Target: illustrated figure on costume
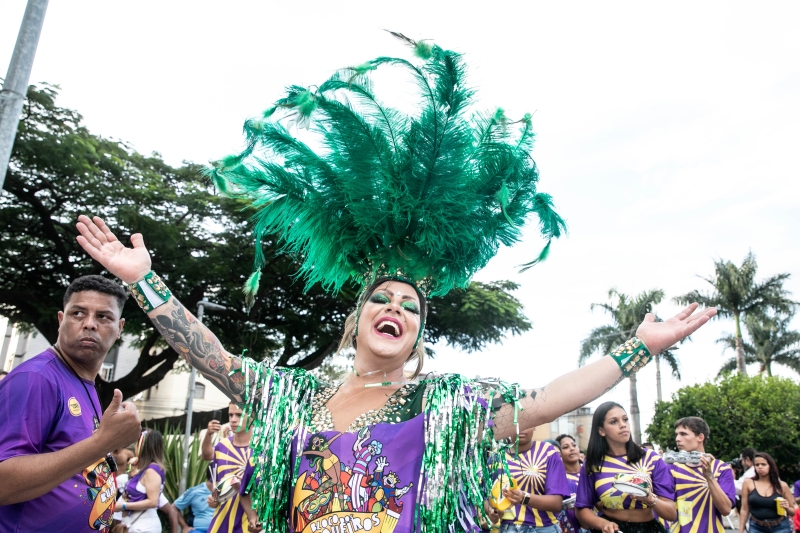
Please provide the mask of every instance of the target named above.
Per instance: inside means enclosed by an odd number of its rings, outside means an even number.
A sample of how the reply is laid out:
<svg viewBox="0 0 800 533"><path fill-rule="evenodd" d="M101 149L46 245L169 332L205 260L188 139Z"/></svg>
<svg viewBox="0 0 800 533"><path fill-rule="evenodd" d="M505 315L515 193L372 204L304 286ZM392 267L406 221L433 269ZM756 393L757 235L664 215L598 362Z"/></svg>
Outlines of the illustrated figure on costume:
<svg viewBox="0 0 800 533"><path fill-rule="evenodd" d="M694 314L695 303L663 323L648 315L634 337L603 359L562 376L543 389L527 389L497 380L475 380L456 374L417 378L422 368L428 300L469 285L471 277L493 257L501 244L515 244L528 217L536 214L546 246L524 269L547 257L551 240L562 235L566 224L555 211L551 197L538 191L538 171L530 154L533 143L532 115L513 122L501 109L493 113L472 112L473 91L467 84L461 54L395 34L414 49L416 60L382 57L340 71L321 84L307 88L292 86L263 116L246 121L246 150L216 162L208 174L222 193L250 201L257 209L252 230L257 243L277 235L285 252L296 258L308 288L317 283L332 292L352 284L361 288L353 313L346 319L340 349L355 349L353 371L339 384L322 383L304 370L275 367L232 355L170 292L166 282L153 272L142 235L131 236L133 248L124 247L102 220L80 216L78 241L91 256L129 285L132 293L167 341L254 418L253 446L259 483L250 496L266 531L290 530L311 533L332 525L343 531L446 533L471 529L487 489L488 455L502 451L519 432L541 425L587 403L644 366L657 353L688 336L714 315L714 309ZM349 508L312 515L303 452L314 433L328 440L328 463L311 469L316 476L335 467L332 461L363 453L350 468L340 467L339 479L350 499L332 496L330 502L344 501ZM379 512L362 511L370 493L368 463L380 453L397 477L417 487L403 494L402 514L390 504ZM382 103L372 89L370 73L390 66L404 71L419 89L420 103L411 115ZM260 268L265 263L261 246L256 246L254 271L244 286L249 306L259 291ZM289 132L293 127L308 127L315 141L306 145Z"/></svg>
<svg viewBox="0 0 800 533"><path fill-rule="evenodd" d="M107 531L111 526L116 498L116 485L108 462L104 457L82 471L82 475L88 485L87 498L92 505L88 521L91 529L101 531Z"/></svg>
<svg viewBox="0 0 800 533"><path fill-rule="evenodd" d="M342 468L339 458L331 451L330 446L342 434L336 435L329 440L322 434L315 434L310 437L308 446L304 450L302 455L306 457L312 470L306 473L304 479L298 482L301 490L305 491L312 490L312 494L306 497L296 507L298 514L296 521L301 518L304 524L333 510L338 511L346 508L347 497L342 479Z"/></svg>
<svg viewBox="0 0 800 533"><path fill-rule="evenodd" d="M370 432L369 427L364 427L359 432L359 436L353 445L353 451L355 459L355 463L352 469L352 475L348 483L350 489L351 499L353 510L362 512L366 511L368 491L366 486L362 483L367 476L369 471L369 464L373 457L381 453L382 448L382 444L376 440L372 440L369 444L365 444L370 438Z"/></svg>
<svg viewBox="0 0 800 533"><path fill-rule="evenodd" d="M398 500L413 487L413 482L403 487L398 487L400 480L396 473L391 471L384 476L384 470L389 464L385 457L377 457L374 473L368 480L370 490L370 502L373 505L368 505L368 509L372 511L378 512L384 509L389 509L399 514L402 510L403 503Z"/></svg>

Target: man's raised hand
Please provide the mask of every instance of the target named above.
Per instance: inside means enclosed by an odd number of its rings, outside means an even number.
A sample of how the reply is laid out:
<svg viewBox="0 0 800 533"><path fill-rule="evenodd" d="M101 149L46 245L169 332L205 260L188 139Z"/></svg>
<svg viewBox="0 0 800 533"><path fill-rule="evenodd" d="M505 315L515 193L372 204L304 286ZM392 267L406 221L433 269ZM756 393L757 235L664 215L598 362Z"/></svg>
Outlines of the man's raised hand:
<svg viewBox="0 0 800 533"><path fill-rule="evenodd" d="M635 333L645 344L652 354L657 354L679 342L698 329L717 313L716 308L709 308L695 314L698 304L693 303L665 322L656 322L655 315L649 312Z"/></svg>
<svg viewBox="0 0 800 533"><path fill-rule="evenodd" d="M141 425L136 407L130 402L122 402L122 392L115 388L112 400L104 413L98 429L95 434L104 444L104 449L110 451L126 447L137 440L141 432Z"/></svg>
<svg viewBox="0 0 800 533"><path fill-rule="evenodd" d="M151 258L144 244L142 235L137 233L131 236L132 248L125 247L110 230L101 218L97 217L90 218L84 215L80 215L76 226L80 234L77 238L78 242L89 255L105 267L108 271L128 284L141 280L151 270Z"/></svg>

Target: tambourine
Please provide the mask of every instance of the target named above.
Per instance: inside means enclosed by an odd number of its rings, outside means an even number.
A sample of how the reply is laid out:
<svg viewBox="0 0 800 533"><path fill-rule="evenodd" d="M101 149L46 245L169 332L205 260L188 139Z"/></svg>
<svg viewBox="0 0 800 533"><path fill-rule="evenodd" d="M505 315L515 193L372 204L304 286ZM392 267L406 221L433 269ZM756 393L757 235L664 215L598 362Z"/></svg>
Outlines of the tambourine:
<svg viewBox="0 0 800 533"><path fill-rule="evenodd" d="M650 491L650 480L646 477L636 474L617 474L612 486L617 491L639 497L645 497Z"/></svg>
<svg viewBox="0 0 800 533"><path fill-rule="evenodd" d="M682 463L692 467L697 467L701 465L701 459L704 454L698 451L687 452L685 451L668 451L663 454L663 461L669 464L678 463Z"/></svg>
<svg viewBox="0 0 800 533"><path fill-rule="evenodd" d="M489 501L490 505L499 511L504 511L511 507L514 504L503 495L503 490L506 489L512 490L517 488L517 482L511 477L503 473L493 484Z"/></svg>
<svg viewBox="0 0 800 533"><path fill-rule="evenodd" d="M221 503L230 499L239 493L240 478L234 475L227 475L213 488L212 495L216 501Z"/></svg>

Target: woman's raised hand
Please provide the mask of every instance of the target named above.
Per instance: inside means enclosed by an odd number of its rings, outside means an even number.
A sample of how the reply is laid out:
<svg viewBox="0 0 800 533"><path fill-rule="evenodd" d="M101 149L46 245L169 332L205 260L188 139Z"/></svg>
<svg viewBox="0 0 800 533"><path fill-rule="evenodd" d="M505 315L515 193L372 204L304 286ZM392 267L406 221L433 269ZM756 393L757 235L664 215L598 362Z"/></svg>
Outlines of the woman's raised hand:
<svg viewBox="0 0 800 533"><path fill-rule="evenodd" d="M637 329L636 334L645 344L652 354L657 354L670 347L690 335L716 314L716 308L709 308L694 314L699 304L693 303L667 321L657 322L655 315L648 313Z"/></svg>
<svg viewBox="0 0 800 533"><path fill-rule="evenodd" d="M124 246L99 217L90 218L84 215L80 215L76 226L80 234L77 238L78 242L89 255L104 266L109 272L128 284L141 280L151 270L151 258L144 244L142 235L138 233L131 236L132 249Z"/></svg>

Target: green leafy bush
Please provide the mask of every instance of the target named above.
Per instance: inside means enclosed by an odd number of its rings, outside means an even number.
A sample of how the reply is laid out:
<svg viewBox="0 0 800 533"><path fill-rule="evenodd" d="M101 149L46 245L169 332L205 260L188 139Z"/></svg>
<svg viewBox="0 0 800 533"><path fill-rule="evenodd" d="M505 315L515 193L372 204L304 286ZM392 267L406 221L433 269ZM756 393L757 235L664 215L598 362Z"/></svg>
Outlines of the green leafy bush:
<svg viewBox="0 0 800 533"><path fill-rule="evenodd" d="M674 421L690 415L702 417L710 426L710 438L705 450L724 461L739 456L740 450L748 446L771 454L778 464L782 479L788 482L798 478L797 463L800 455L800 384L788 379L777 377L728 375L711 382L682 388L673 395L672 401L658 403L652 422L647 430L650 440L665 449L675 449Z"/></svg>
<svg viewBox="0 0 800 533"><path fill-rule="evenodd" d="M180 432L180 428L167 425L164 429L164 454L166 474L164 489L165 496L172 502L180 495L178 492L181 475L183 459L184 434ZM205 470L209 464L200 458L201 442L199 432L193 435L189 444L189 456L186 487L189 488L205 481L206 477Z"/></svg>

